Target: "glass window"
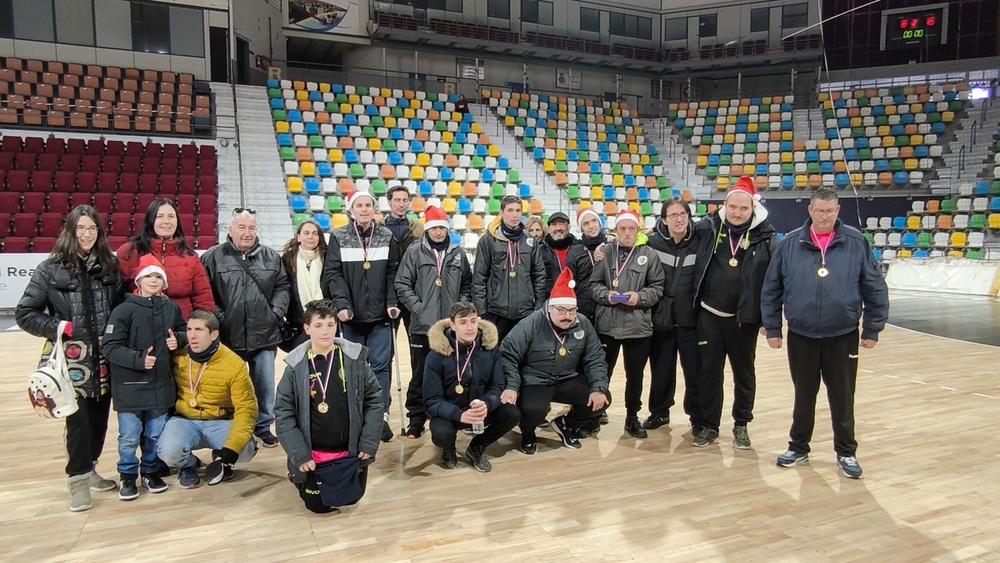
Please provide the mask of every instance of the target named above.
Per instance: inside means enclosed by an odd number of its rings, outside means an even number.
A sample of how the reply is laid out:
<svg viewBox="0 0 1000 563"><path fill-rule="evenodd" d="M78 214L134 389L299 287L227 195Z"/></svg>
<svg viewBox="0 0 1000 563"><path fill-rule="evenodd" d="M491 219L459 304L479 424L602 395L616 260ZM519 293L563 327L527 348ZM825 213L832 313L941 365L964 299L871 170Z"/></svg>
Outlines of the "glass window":
<svg viewBox="0 0 1000 563"><path fill-rule="evenodd" d="M716 13L711 15L707 15L699 16L699 37L715 37L717 34L717 17Z"/></svg>
<svg viewBox="0 0 1000 563"><path fill-rule="evenodd" d="M609 14L609 24L610 34L624 36L625 32L625 14L613 12Z"/></svg>
<svg viewBox="0 0 1000 563"><path fill-rule="evenodd" d="M133 51L165 54L170 52L170 35L169 6L149 4L134 2L131 6L131 20Z"/></svg>
<svg viewBox="0 0 1000 563"><path fill-rule="evenodd" d="M50 1L28 0L13 0L13 25L15 38L48 42L55 42L53 5Z"/></svg>
<svg viewBox="0 0 1000 563"><path fill-rule="evenodd" d="M505 19L510 20L510 0L488 0L488 17L492 18Z"/></svg>
<svg viewBox="0 0 1000 563"><path fill-rule="evenodd" d="M553 26L554 16L554 7L552 2L539 2L538 11L539 19L538 24Z"/></svg>
<svg viewBox="0 0 1000 563"><path fill-rule="evenodd" d="M688 22L687 18L681 17L683 18L677 18L667 19L663 21L663 37L664 41L669 41L686 40L688 33L687 28Z"/></svg>
<svg viewBox="0 0 1000 563"><path fill-rule="evenodd" d="M638 17L638 32L637 36L639 39L652 40L652 18Z"/></svg>
<svg viewBox="0 0 1000 563"><path fill-rule="evenodd" d="M581 31L593 32L600 33L600 11L596 9L580 7L580 27Z"/></svg>
<svg viewBox="0 0 1000 563"><path fill-rule="evenodd" d="M8 38L13 37L12 15L11 4L11 0L0 0L0 37Z"/></svg>
<svg viewBox="0 0 1000 563"><path fill-rule="evenodd" d="M752 8L750 12L750 32L764 32L769 30L770 8Z"/></svg>
<svg viewBox="0 0 1000 563"><path fill-rule="evenodd" d="M55 5L55 16L57 39L60 43L64 43L77 45L94 46L94 36L93 0L59 0Z"/></svg>
<svg viewBox="0 0 1000 563"><path fill-rule="evenodd" d="M131 19L131 9L128 0L94 0L97 47L132 50Z"/></svg>
<svg viewBox="0 0 1000 563"><path fill-rule="evenodd" d="M203 11L199 9L174 6L170 8L170 45L172 54L199 57L204 57L204 22Z"/></svg>
<svg viewBox="0 0 1000 563"><path fill-rule="evenodd" d="M786 5L782 7L782 29L786 29L804 27L808 25L808 3Z"/></svg>
<svg viewBox="0 0 1000 563"><path fill-rule="evenodd" d="M521 0L521 19L523 22L539 24L553 26L553 3L541 0Z"/></svg>

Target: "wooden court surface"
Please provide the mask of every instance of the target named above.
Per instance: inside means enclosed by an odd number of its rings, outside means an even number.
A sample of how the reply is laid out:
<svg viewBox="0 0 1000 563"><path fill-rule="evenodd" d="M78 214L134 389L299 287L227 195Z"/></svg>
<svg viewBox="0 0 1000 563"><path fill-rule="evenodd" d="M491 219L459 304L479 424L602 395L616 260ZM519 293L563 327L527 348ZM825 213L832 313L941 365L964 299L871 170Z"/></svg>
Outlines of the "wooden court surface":
<svg viewBox="0 0 1000 563"><path fill-rule="evenodd" d="M438 466L439 454L426 432L418 441L396 438L382 446L370 472L368 492L359 505L331 515L308 514L286 476L282 449L262 450L251 464L238 466L236 481L182 491L170 475L168 492L122 503L114 493L95 493L93 510L70 514L63 467L62 422L37 418L25 398L25 378L36 364L42 341L21 333L0 334L0 362L8 366L0 383L0 439L6 450L0 458L0 537L5 561L172 560L257 561L346 559L388 561L490 560L579 561L998 561L1000 554L1000 444L994 433L1000 418L1000 349L928 336L890 326L876 349L862 352L857 401L858 458L865 472L863 481L848 481L836 468L825 396L821 390L811 464L791 469L776 468L775 457L786 449L792 392L784 351L772 351L759 340L756 418L750 427L753 450L736 451L725 415L721 442L702 450L690 447L690 429L679 405L672 410L673 423L638 441L623 433L623 373L619 364L612 382L611 423L579 450L567 450L550 430L539 430L539 452L531 458L516 450L520 437L516 430L489 449L494 472L480 475L464 461L467 437L459 435L460 465L450 472ZM117 425L113 416L99 471L106 476L115 475ZM398 431L399 413L393 388L392 426ZM403 336L404 380L409 373ZM727 373L727 417L732 387Z"/></svg>

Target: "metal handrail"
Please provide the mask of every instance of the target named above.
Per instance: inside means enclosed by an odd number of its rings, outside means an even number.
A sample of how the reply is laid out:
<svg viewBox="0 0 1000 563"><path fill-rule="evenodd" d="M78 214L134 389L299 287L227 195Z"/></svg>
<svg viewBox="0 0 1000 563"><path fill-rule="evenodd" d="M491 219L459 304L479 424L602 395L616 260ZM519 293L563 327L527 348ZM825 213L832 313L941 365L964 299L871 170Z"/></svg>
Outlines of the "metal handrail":
<svg viewBox="0 0 1000 563"><path fill-rule="evenodd" d="M978 120L974 120L972 125L971 128L971 140L970 145L975 145L976 141L976 136L978 125Z"/></svg>
<svg viewBox="0 0 1000 563"><path fill-rule="evenodd" d="M689 161L688 154L687 156L686 154L682 156L682 172L681 179L686 181L686 177Z"/></svg>
<svg viewBox="0 0 1000 563"><path fill-rule="evenodd" d="M957 179L961 180L961 174L965 167L965 157L966 145L963 144L959 151L959 168L956 180Z"/></svg>

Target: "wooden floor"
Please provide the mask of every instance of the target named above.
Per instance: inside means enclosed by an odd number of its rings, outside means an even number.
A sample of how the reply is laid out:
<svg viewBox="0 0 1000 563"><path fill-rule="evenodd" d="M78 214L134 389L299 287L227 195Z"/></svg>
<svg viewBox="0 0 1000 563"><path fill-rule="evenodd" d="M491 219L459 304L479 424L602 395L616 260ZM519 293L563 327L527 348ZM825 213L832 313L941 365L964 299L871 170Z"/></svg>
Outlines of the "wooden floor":
<svg viewBox="0 0 1000 563"><path fill-rule="evenodd" d="M866 475L862 481L849 481L836 470L825 398L821 395L811 464L793 469L776 468L775 457L786 449L792 392L784 353L759 346L756 419L750 427L754 450L737 452L725 427L721 443L701 450L690 447L690 432L679 406L672 412L675 422L639 442L624 434L621 401L611 408L611 423L579 450L564 449L552 431L539 431L540 451L531 458L515 449L520 437L515 431L488 450L495 470L481 475L463 461L454 471L443 470L428 436L383 444L370 474L368 493L359 505L334 515L310 515L286 479L283 450L264 450L228 484L181 491L172 475L168 492L121 503L114 493L96 493L92 511L75 514L68 511L61 422L38 419L25 400L24 379L34 366L42 342L22 333L0 334L0 363L8 367L0 384L0 536L7 561L163 560L272 561L292 559L329 560L331 556L381 561L496 560L572 561L997 561L1000 557L1000 408L999 349L888 328L876 350L862 352L857 404L858 456ZM117 431L114 418L99 469L108 477L115 473ZM624 379L620 365L611 386L615 397L621 399ZM397 404L392 405L393 427L399 426ZM459 436L460 455L468 438Z"/></svg>

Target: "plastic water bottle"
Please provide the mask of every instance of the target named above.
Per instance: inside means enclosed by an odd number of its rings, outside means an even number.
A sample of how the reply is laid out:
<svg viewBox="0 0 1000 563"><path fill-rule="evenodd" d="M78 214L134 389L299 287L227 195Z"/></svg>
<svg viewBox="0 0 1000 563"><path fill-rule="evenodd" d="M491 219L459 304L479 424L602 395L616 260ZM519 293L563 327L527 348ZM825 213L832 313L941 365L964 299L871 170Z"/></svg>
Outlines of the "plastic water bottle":
<svg viewBox="0 0 1000 563"><path fill-rule="evenodd" d="M483 434L485 429L484 422L479 422L472 424L472 433L478 435ZM482 401L478 399L472 401L471 405L475 406L482 403Z"/></svg>

